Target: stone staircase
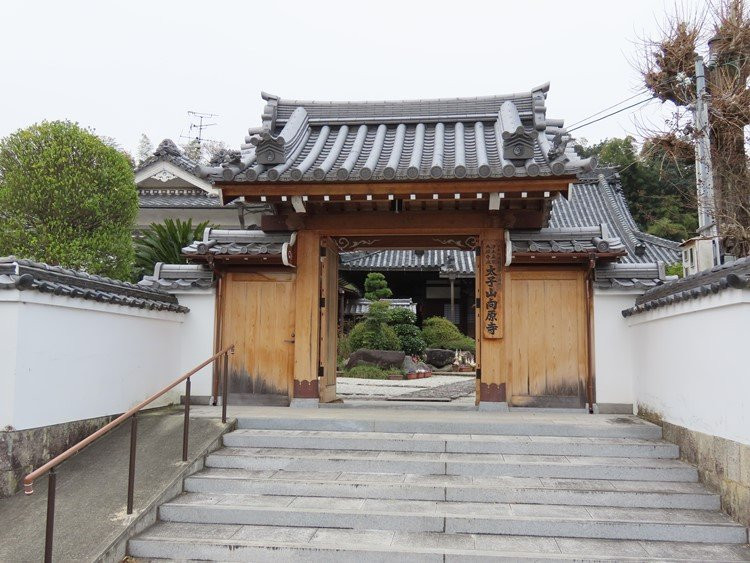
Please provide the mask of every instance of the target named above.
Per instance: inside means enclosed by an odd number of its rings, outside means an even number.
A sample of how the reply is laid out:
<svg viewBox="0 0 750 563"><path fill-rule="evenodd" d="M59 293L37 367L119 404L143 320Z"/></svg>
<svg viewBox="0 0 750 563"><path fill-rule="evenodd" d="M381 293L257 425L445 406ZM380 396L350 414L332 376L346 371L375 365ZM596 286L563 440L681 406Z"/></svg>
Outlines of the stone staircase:
<svg viewBox="0 0 750 563"><path fill-rule="evenodd" d="M719 511L719 497L699 484L695 468L678 460L678 447L661 440L661 429L635 417L579 414L462 412L323 409L301 413L293 409L258 409L238 419L238 430L224 436L224 447L207 457L205 469L185 480L184 493L160 507L158 523L129 541L129 554L136 558L155 559L242 561L472 561L533 559L546 560L750 560L747 530Z"/></svg>

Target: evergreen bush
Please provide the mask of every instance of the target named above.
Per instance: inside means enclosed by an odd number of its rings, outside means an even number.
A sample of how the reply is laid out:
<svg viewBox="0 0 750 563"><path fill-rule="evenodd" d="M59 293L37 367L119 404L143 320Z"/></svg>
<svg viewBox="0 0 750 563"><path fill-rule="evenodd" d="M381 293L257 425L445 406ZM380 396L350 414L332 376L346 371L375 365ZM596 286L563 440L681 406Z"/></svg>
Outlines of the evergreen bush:
<svg viewBox="0 0 750 563"><path fill-rule="evenodd" d="M422 337L426 343L427 347L475 352L476 346L475 341L471 338L462 334L456 326L448 319L441 317L430 317L424 321L422 331Z"/></svg>

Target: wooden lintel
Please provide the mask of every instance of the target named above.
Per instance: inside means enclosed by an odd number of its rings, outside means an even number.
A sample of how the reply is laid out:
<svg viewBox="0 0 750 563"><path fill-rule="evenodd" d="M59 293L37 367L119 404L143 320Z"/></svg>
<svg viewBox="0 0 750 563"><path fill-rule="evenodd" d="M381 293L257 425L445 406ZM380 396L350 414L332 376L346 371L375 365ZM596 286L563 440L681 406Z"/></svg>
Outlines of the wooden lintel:
<svg viewBox="0 0 750 563"><path fill-rule="evenodd" d="M279 255L240 255L220 254L198 255L187 255L183 254L182 257L192 262L213 262L217 268L221 264L256 265L264 265L283 266L281 256Z"/></svg>
<svg viewBox="0 0 750 563"><path fill-rule="evenodd" d="M416 194L449 194L452 198L456 192L460 194L501 192L512 193L547 191L567 194L570 183L575 181L575 176L520 178L512 178L485 180L466 180L379 182L266 182L244 183L216 182L216 187L220 189L225 202L232 196L288 196L296 194L314 196L374 195L379 194L398 196Z"/></svg>
<svg viewBox="0 0 750 563"><path fill-rule="evenodd" d="M590 259L590 254L581 252L577 253L573 252L558 252L536 253L531 252L523 253L513 253L513 263L534 264L575 263L587 264ZM596 261L613 261L626 254L626 252L609 252L607 253L596 253Z"/></svg>
<svg viewBox="0 0 750 563"><path fill-rule="evenodd" d="M482 228L501 228L530 229L542 227L545 216L543 210L525 209L491 212L483 211L420 211L396 213L385 211L370 211L358 213L341 213L314 215L310 214L274 215L265 215L261 217L261 228L267 232L274 232L294 230L316 230L324 234L376 234L385 231L395 231L404 234L438 234L443 233L472 235Z"/></svg>
<svg viewBox="0 0 750 563"><path fill-rule="evenodd" d="M365 236L339 235L333 236L332 240L338 250L343 252L355 250L364 250L376 248L401 249L407 250L449 248L465 250L474 250L478 244L478 235L460 235L444 234L440 235L414 234L408 235L396 234L392 235L383 234Z"/></svg>

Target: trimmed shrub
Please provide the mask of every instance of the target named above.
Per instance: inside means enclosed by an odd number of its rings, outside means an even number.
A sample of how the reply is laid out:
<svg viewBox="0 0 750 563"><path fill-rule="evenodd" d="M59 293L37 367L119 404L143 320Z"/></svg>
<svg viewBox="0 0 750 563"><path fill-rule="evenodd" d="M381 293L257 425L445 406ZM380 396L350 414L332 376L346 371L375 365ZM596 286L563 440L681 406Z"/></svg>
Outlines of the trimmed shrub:
<svg viewBox="0 0 750 563"><path fill-rule="evenodd" d="M389 288L385 276L381 273L376 272L374 273L368 273L365 280L365 298L372 301L376 301L380 299L385 299L390 298L393 294Z"/></svg>
<svg viewBox="0 0 750 563"><path fill-rule="evenodd" d="M427 347L467 351L475 352L476 345L474 340L462 334L454 324L448 319L441 317L432 317L424 320L422 331L422 337L426 343Z"/></svg>
<svg viewBox="0 0 750 563"><path fill-rule="evenodd" d="M369 319L356 324L350 332L348 336L348 343L352 352L362 348L381 350L400 350L401 343L396 333L392 327L382 322L372 322Z"/></svg>
<svg viewBox="0 0 750 563"><path fill-rule="evenodd" d="M407 308L399 307L391 307L388 312L388 324L393 326L400 325L415 325L417 319L416 314Z"/></svg>
<svg viewBox="0 0 750 563"><path fill-rule="evenodd" d="M397 324L393 328L400 342L400 349L409 355L420 355L424 352L426 345L421 332L417 326L409 324Z"/></svg>

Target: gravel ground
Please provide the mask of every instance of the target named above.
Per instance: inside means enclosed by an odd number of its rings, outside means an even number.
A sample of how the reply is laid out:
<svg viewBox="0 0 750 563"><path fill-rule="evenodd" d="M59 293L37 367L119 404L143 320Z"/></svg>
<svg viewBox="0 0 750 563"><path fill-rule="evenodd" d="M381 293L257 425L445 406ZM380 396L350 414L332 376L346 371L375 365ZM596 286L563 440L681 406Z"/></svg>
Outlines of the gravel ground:
<svg viewBox="0 0 750 563"><path fill-rule="evenodd" d="M372 399L384 399L390 397L409 395L418 392L429 393L420 397L451 397L455 394L457 389L469 389L472 394L475 386L474 377L433 375L433 377L413 380L402 380L398 381L341 377L337 378L337 394L343 398ZM447 391L440 391L436 390L448 386L453 386ZM463 396L468 393L461 393L456 396Z"/></svg>
<svg viewBox="0 0 750 563"><path fill-rule="evenodd" d="M410 393L399 395L397 399L447 399L454 400L462 397L473 396L475 392L475 378L464 378L469 380L445 384L438 386L416 390Z"/></svg>

